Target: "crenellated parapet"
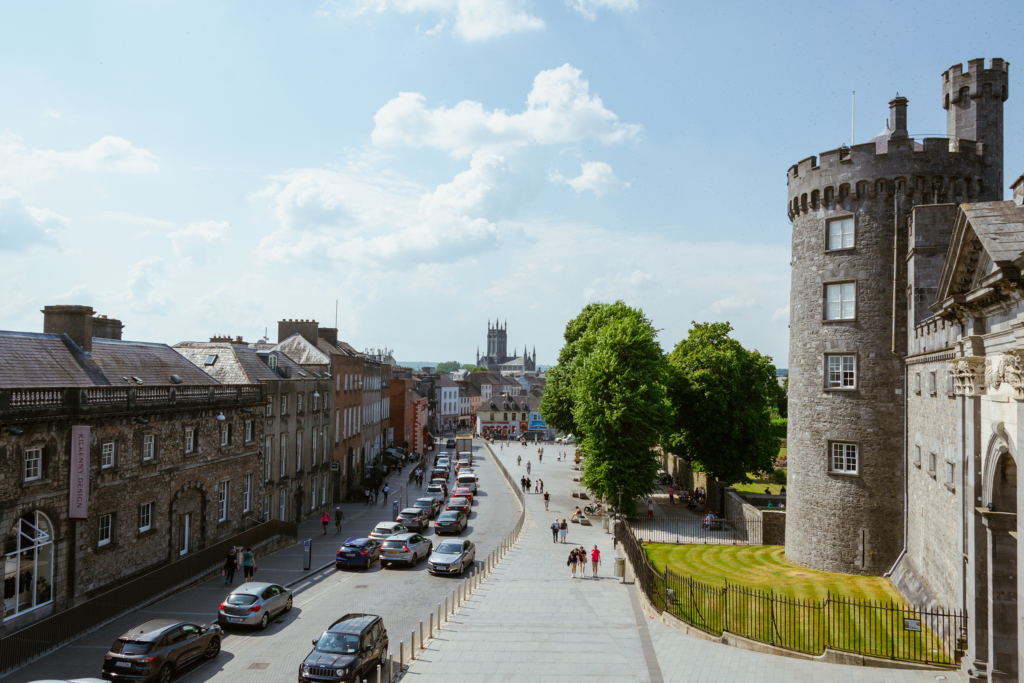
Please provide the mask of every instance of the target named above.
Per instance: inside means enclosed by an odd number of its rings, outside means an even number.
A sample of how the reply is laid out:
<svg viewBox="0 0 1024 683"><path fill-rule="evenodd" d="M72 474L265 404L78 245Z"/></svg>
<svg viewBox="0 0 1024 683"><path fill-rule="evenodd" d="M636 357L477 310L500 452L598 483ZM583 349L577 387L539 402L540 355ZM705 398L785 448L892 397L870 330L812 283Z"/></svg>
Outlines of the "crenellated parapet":
<svg viewBox="0 0 1024 683"><path fill-rule="evenodd" d="M956 64L942 74L943 80L943 106L947 111L952 106L965 106L967 98L973 99L992 98L1004 103L1008 98L1008 75L1009 63L1000 58L992 58L989 69L985 69L985 59L968 60L968 68L965 73L962 64Z"/></svg>

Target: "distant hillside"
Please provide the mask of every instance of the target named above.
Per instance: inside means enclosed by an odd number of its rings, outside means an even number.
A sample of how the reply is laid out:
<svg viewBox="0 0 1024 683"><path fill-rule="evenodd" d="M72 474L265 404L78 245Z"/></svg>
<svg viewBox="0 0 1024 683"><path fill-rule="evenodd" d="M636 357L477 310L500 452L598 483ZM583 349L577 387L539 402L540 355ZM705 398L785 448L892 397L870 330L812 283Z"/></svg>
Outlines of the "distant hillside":
<svg viewBox="0 0 1024 683"><path fill-rule="evenodd" d="M420 370L424 366L432 367L436 367L439 362L423 361L410 362L402 361L397 361L400 366L405 367L411 368L416 370Z"/></svg>
<svg viewBox="0 0 1024 683"><path fill-rule="evenodd" d="M788 368L776 368L776 373L777 377L781 377L788 376Z"/></svg>

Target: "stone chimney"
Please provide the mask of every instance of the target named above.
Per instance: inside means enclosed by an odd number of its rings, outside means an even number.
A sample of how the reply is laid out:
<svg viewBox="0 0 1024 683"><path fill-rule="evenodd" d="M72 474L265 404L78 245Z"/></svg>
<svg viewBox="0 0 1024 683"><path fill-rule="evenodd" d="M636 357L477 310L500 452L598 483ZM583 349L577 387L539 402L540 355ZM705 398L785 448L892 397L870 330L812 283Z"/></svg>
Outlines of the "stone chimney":
<svg viewBox="0 0 1024 683"><path fill-rule="evenodd" d="M1013 198L1016 205L1020 206L1024 205L1024 175L1021 175L1011 186L1013 193Z"/></svg>
<svg viewBox="0 0 1024 683"><path fill-rule="evenodd" d="M42 311L44 315L44 333L57 334L66 334L80 348L87 353L91 353L91 342L93 335L93 310L91 306L66 305L57 305L55 306L46 306Z"/></svg>
<svg viewBox="0 0 1024 683"><path fill-rule="evenodd" d="M898 92L896 97L890 101L890 121L891 129L890 138L908 138L907 113L908 98L899 96Z"/></svg>
<svg viewBox="0 0 1024 683"><path fill-rule="evenodd" d="M278 344L297 333L313 346L317 346L319 324L314 320L286 319L278 322Z"/></svg>
<svg viewBox="0 0 1024 683"><path fill-rule="evenodd" d="M319 328L318 333L320 338L322 338L332 346L337 346L337 328Z"/></svg>
<svg viewBox="0 0 1024 683"><path fill-rule="evenodd" d="M93 338L98 338L120 340L122 339L122 333L123 325L120 320L108 318L105 314L101 316L94 316L92 319L92 334Z"/></svg>

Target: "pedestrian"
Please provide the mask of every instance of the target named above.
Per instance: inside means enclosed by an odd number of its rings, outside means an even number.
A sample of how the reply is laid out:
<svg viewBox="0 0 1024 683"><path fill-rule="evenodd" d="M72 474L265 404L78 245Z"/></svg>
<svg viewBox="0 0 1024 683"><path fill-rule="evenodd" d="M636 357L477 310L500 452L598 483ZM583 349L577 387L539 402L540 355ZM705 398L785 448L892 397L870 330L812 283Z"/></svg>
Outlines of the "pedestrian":
<svg viewBox="0 0 1024 683"><path fill-rule="evenodd" d="M532 480L528 477L527 476L526 483L526 492L529 493L531 489L532 485Z"/></svg>
<svg viewBox="0 0 1024 683"><path fill-rule="evenodd" d="M517 457L517 466L521 466L521 455L520 455L518 456Z"/></svg>
<svg viewBox="0 0 1024 683"><path fill-rule="evenodd" d="M388 495L390 490L389 486L386 483L383 489L383 495L385 504L386 504L388 499Z"/></svg>
<svg viewBox="0 0 1024 683"><path fill-rule="evenodd" d="M528 461L526 467L527 471L527 475L531 473L531 465L530 461Z"/></svg>
<svg viewBox="0 0 1024 683"><path fill-rule="evenodd" d="M369 489L367 488L368 489L364 489L365 503L367 505L369 505L371 501L371 493Z"/></svg>
<svg viewBox="0 0 1024 683"><path fill-rule="evenodd" d="M561 543L564 544L567 535L568 527L567 521L564 517L561 522L559 527L560 531Z"/></svg>
<svg viewBox="0 0 1024 683"><path fill-rule="evenodd" d="M538 479L538 484L537 482L534 486L534 492L535 494L539 493L539 481Z"/></svg>
<svg viewBox="0 0 1024 683"><path fill-rule="evenodd" d="M521 490L525 492L526 490L526 479L525 475L521 477L520 485L521 483Z"/></svg>
<svg viewBox="0 0 1024 683"><path fill-rule="evenodd" d="M233 547L228 553L226 557L224 569L225 584L229 585L233 585L234 574L238 566L236 553L236 549Z"/></svg>
<svg viewBox="0 0 1024 683"><path fill-rule="evenodd" d="M542 479L537 480L539 481L540 492L544 493L544 484Z"/></svg>
<svg viewBox="0 0 1024 683"><path fill-rule="evenodd" d="M375 505L377 502L379 497L380 491L378 486L375 486L372 488L373 502Z"/></svg>
<svg viewBox="0 0 1024 683"><path fill-rule="evenodd" d="M549 506L550 498L550 493L548 492L544 492L543 496L544 498L544 503L546 512L547 511Z"/></svg>
<svg viewBox="0 0 1024 683"><path fill-rule="evenodd" d="M556 518L552 524L551 528L553 536L553 543L557 543L558 539L558 535L560 526L559 522Z"/></svg>
<svg viewBox="0 0 1024 683"><path fill-rule="evenodd" d="M251 547L246 546L243 553L243 573L245 582L253 582L256 569L256 565Z"/></svg>
<svg viewBox="0 0 1024 683"><path fill-rule="evenodd" d="M340 534L342 527L342 523L344 519L344 514L340 507L336 507L335 513L335 517L336 533Z"/></svg>
<svg viewBox="0 0 1024 683"><path fill-rule="evenodd" d="M597 576L598 568L600 564L600 552L596 544L595 544L591 552L592 568L592 573L595 579Z"/></svg>
<svg viewBox="0 0 1024 683"><path fill-rule="evenodd" d="M585 574L587 557L586 549L582 546L577 549L577 553L579 560L580 578L585 578Z"/></svg>
<svg viewBox="0 0 1024 683"><path fill-rule="evenodd" d="M654 503L653 499L649 498L647 502L648 512L648 518L654 518Z"/></svg>
<svg viewBox="0 0 1024 683"><path fill-rule="evenodd" d="M673 487L671 485L668 490L668 493L669 501L671 505L675 505L674 496L675 492Z"/></svg>
<svg viewBox="0 0 1024 683"><path fill-rule="evenodd" d="M576 548L572 548L569 554L567 565L571 568L571 578L575 578L578 560L578 552Z"/></svg>
<svg viewBox="0 0 1024 683"><path fill-rule="evenodd" d="M542 448L541 451L538 456L539 465L541 462L542 464L543 453Z"/></svg>
<svg viewBox="0 0 1024 683"><path fill-rule="evenodd" d="M324 535L326 535L328 527L330 520L329 514L325 511L322 517L322 523L324 531Z"/></svg>

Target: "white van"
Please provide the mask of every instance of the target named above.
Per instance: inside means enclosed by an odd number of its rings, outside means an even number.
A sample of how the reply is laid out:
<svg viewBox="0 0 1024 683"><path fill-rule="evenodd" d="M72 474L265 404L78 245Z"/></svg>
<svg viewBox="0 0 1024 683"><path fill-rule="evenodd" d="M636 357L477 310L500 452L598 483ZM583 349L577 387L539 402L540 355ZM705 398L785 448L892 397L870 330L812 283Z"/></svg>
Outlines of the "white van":
<svg viewBox="0 0 1024 683"><path fill-rule="evenodd" d="M470 472L466 473L460 473L458 477L458 482L457 486L468 488L475 494L477 493L477 476L473 473Z"/></svg>

